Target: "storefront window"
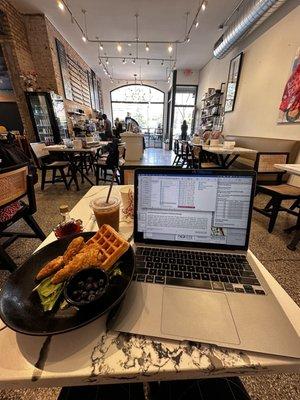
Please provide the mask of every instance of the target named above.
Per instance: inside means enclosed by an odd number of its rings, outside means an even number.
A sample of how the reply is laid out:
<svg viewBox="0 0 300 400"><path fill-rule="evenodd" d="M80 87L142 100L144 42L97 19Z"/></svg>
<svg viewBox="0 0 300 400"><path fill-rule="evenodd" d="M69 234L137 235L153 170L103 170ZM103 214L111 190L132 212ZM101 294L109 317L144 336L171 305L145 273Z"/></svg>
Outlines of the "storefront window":
<svg viewBox="0 0 300 400"><path fill-rule="evenodd" d="M164 93L157 89L149 86L141 85L128 85L111 91L111 99L113 119L118 118L124 121L129 111L131 117L137 121L143 131L147 131L154 132L158 127L160 123L161 127L163 123L164 101Z"/></svg>
<svg viewBox="0 0 300 400"><path fill-rule="evenodd" d="M181 126L184 120L186 120L188 127L187 135L191 135L193 129L194 123L194 118L196 101L197 93L197 86L176 86L175 104L174 115L173 134L173 138L176 139L180 138L181 134Z"/></svg>

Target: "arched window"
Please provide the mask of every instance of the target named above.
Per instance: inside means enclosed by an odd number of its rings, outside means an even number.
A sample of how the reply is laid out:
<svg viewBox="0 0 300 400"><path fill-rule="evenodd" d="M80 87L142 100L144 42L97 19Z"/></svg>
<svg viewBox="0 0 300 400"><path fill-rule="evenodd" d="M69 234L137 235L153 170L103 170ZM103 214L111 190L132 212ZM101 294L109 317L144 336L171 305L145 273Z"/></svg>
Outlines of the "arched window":
<svg viewBox="0 0 300 400"><path fill-rule="evenodd" d="M164 98L164 93L154 87L143 85L131 84L133 85L128 85L115 89L111 91L111 97L112 113L113 119L118 118L123 121L129 112L131 117L137 121L142 129L146 131L148 130L152 131L157 128L159 124L163 126Z"/></svg>

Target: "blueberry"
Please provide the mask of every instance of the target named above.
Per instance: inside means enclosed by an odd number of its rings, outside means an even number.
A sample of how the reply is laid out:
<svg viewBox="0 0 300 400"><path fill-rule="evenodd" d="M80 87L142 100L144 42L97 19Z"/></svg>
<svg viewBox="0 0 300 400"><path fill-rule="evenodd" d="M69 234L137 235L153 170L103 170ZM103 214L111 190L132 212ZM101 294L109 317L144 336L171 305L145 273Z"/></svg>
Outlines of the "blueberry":
<svg viewBox="0 0 300 400"><path fill-rule="evenodd" d="M88 283L86 286L86 289L89 290L93 289L93 284L92 283Z"/></svg>
<svg viewBox="0 0 300 400"><path fill-rule="evenodd" d="M98 285L97 282L94 282L93 285L93 289L97 290L98 289Z"/></svg>
<svg viewBox="0 0 300 400"><path fill-rule="evenodd" d="M82 294L82 298L84 299L88 297L88 292L87 291L83 291Z"/></svg>
<svg viewBox="0 0 300 400"><path fill-rule="evenodd" d="M103 286L104 281L102 280L104 279L99 279L99 286Z"/></svg>
<svg viewBox="0 0 300 400"><path fill-rule="evenodd" d="M83 288L84 286L84 282L83 281L79 281L77 285L79 288Z"/></svg>

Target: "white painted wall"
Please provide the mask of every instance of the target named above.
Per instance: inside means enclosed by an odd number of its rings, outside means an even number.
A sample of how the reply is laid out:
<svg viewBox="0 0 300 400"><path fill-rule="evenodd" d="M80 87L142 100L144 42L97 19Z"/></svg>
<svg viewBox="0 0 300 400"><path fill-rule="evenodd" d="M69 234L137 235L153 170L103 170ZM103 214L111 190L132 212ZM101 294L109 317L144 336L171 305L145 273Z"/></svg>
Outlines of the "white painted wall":
<svg viewBox="0 0 300 400"><path fill-rule="evenodd" d="M109 79L102 79L102 84L103 106L104 112L108 117L112 121L112 116L111 101L110 92L115 89L122 86L127 85L127 80L126 82L122 81L111 83ZM164 92L165 96L164 111L164 128L166 127L167 113L167 95L169 87L168 83L164 81L143 81L144 84L154 87ZM128 80L128 84L133 84L136 82Z"/></svg>
<svg viewBox="0 0 300 400"><path fill-rule="evenodd" d="M177 70L177 85L198 85L199 79L199 70L190 70L191 72L190 74L186 74L184 71L186 70Z"/></svg>
<svg viewBox="0 0 300 400"><path fill-rule="evenodd" d="M200 99L209 87L219 87L222 81L226 83L230 60L241 51L245 52L244 57L234 111L225 115L224 133L232 135L278 138L300 140L300 124L277 125L278 109L284 88L290 73L292 62L300 45L299 29L300 25L300 6L298 6L249 45L243 43L222 60L213 59L200 71L199 80L198 106L200 107Z"/></svg>

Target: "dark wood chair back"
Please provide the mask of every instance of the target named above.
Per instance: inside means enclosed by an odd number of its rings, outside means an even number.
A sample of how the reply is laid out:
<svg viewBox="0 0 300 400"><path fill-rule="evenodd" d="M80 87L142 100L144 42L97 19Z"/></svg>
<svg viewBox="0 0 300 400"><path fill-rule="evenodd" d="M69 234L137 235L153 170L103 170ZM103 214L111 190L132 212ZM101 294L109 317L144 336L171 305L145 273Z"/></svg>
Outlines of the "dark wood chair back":
<svg viewBox="0 0 300 400"><path fill-rule="evenodd" d="M270 183L279 184L282 182L282 178L285 172L278 169L274 167L274 164L284 164L288 163L289 157L289 152L258 152L256 158L254 168L258 175L266 175L270 176L270 181L262 180L258 178L258 182L265 183Z"/></svg>

